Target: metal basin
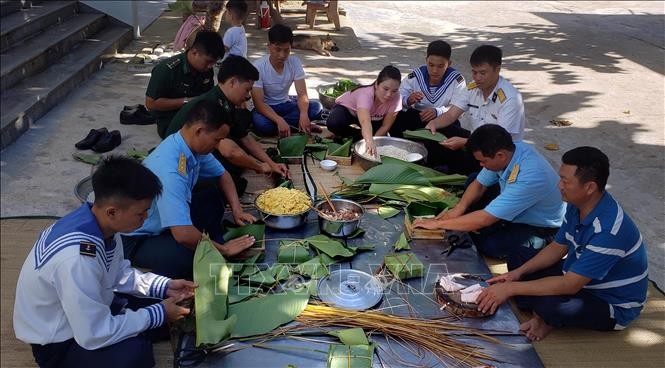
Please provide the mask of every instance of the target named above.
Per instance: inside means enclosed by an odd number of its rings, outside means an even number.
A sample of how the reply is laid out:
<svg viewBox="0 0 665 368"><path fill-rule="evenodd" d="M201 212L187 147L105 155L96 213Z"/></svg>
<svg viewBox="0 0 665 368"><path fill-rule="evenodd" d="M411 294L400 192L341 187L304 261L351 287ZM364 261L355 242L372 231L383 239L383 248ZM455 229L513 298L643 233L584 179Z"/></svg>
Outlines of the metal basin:
<svg viewBox="0 0 665 368"><path fill-rule="evenodd" d="M319 226L321 231L333 237L343 237L351 235L359 228L360 222L364 214L364 208L359 204L350 200L342 199L331 199L331 201L337 210L348 209L360 214L355 220L330 220L317 213ZM315 208L321 211L327 210L331 210L331 208L327 201L323 201L316 204Z"/></svg>
<svg viewBox="0 0 665 368"><path fill-rule="evenodd" d="M325 95L325 92L330 88L334 87L336 85L334 84L322 84L324 85L319 85L316 89L318 93L319 97L319 99L324 108L325 108L329 110L335 105L335 98Z"/></svg>
<svg viewBox="0 0 665 368"><path fill-rule="evenodd" d="M426 162L427 158L427 150L423 144L405 139L393 137L386 137L382 136L373 138L377 147L391 145L405 150L411 153L420 153L423 157L420 161ZM357 141L354 145L354 153L361 167L366 170L381 163L381 161L366 154L366 147L365 140L364 139Z"/></svg>
<svg viewBox="0 0 665 368"><path fill-rule="evenodd" d="M288 215L284 215L274 214L264 211L258 206L255 199L254 204L262 219L268 227L275 229L286 230L295 228L305 224L310 210L309 208L304 211L300 213Z"/></svg>
<svg viewBox="0 0 665 368"><path fill-rule="evenodd" d="M94 201L94 195L92 185L92 180L91 176L87 176L78 182L75 187L75 194L78 200L83 203L89 201Z"/></svg>

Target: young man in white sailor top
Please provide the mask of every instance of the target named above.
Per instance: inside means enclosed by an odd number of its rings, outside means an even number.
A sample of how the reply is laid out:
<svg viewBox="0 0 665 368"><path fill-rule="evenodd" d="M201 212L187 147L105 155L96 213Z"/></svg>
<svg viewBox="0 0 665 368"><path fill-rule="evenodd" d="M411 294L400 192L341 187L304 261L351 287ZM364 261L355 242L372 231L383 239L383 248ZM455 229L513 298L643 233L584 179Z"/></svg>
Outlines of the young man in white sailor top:
<svg viewBox="0 0 665 368"><path fill-rule="evenodd" d="M563 223L553 242L522 266L507 273L488 280L491 285L482 292L477 300L480 310L493 311L510 297L514 296L519 307L533 311L533 317L519 327L530 340L542 340L553 328L574 327L598 330L619 330L624 328L639 315L646 300L648 284L648 268L646 248L638 228L618 203L605 189L609 173L609 158L595 147L578 147L564 154L559 172L560 176L559 187L562 197L568 204ZM554 265L563 266L559 274L543 274L542 270L550 268Z"/></svg>
<svg viewBox="0 0 665 368"><path fill-rule="evenodd" d="M123 256L123 247L118 232L132 232L143 224L153 199L163 191L159 180L153 173L138 162L128 158L108 157L91 177L95 198L94 204L86 203L44 230L28 255L19 275L13 318L14 330L18 339L32 345L32 352L39 367L151 367L155 365L151 343L143 332L163 326L168 321L180 319L189 313L188 309L175 304L193 295L194 283L181 279L177 280L135 270ZM127 299L135 300L131 295L145 296L140 303L146 307L123 305L124 298L115 293L127 293Z"/></svg>
<svg viewBox="0 0 665 368"><path fill-rule="evenodd" d="M481 168L470 152L462 151L470 134L479 127L486 124L493 124L500 125L511 134L514 142L522 141L526 122L524 106L521 94L512 84L500 76L502 60L502 51L498 47L490 45L482 45L475 49L470 58L473 81L467 85L467 93L458 95L460 99L454 98L451 102L451 106L446 112L430 121L426 127L433 132L448 127L446 139L438 144L428 144L428 162L432 167L444 166L443 171L467 174L478 172ZM455 123L458 119L461 123L461 128L456 127Z"/></svg>
<svg viewBox="0 0 665 368"><path fill-rule="evenodd" d="M440 40L435 40L428 45L426 53L426 64L415 69L404 78L400 85L400 94L402 98L402 104L408 108L400 111L390 131L390 135L396 137L402 137L405 130L412 130L424 128L431 120L443 114L451 105L454 99L461 100L466 93L466 84L463 76L455 69L451 67L451 47L447 42ZM444 135L449 127L442 129ZM459 121L452 124L459 127Z"/></svg>

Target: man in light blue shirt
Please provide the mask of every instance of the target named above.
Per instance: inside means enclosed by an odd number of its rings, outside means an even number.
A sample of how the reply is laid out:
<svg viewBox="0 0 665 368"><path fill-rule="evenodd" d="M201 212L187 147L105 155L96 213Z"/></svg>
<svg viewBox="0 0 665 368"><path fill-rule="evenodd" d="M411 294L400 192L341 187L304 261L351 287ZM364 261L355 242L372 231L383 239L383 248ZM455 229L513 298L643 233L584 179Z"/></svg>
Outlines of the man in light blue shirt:
<svg viewBox="0 0 665 368"><path fill-rule="evenodd" d="M208 233L219 251L225 256L235 256L253 244L254 239L246 236L220 244L222 236L221 222L225 208L223 197L228 201L235 222L240 225L257 219L242 210L233 181L230 175L211 153L229 132L230 115L217 102L201 100L188 113L183 126L179 131L167 137L144 161L144 165L158 176L163 186L163 194L152 203L147 219L141 228L124 238L125 255L132 263L165 275L191 279L194 251L204 231ZM213 181L206 189L198 190L194 187L198 181Z"/></svg>
<svg viewBox="0 0 665 368"><path fill-rule="evenodd" d="M533 317L519 327L530 340L541 340L555 327L578 327L599 330L619 330L624 328L639 315L646 301L648 282L648 272L646 246L638 228L618 203L605 189L609 173L609 158L595 147L578 147L564 154L560 171L560 193L568 203L564 223L553 241L535 257L521 267L487 281L492 285L484 290L477 299L479 310L492 312L510 297L515 296L518 307L533 311ZM542 272L558 266L558 273Z"/></svg>
<svg viewBox="0 0 665 368"><path fill-rule="evenodd" d="M481 252L495 258L507 258L508 268L515 269L532 257L542 248L550 242L561 224L565 208L557 189L558 176L549 163L533 147L521 142L514 143L511 136L501 125L487 124L476 129L471 135L466 145L466 149L473 154L483 168L476 178L468 187L457 205L449 211L444 211L434 219L422 219L414 221L414 226L432 229L443 229L463 231L479 231L472 235L476 245ZM466 213L472 204L481 198L487 188L498 183L501 190L500 194L483 209Z"/></svg>

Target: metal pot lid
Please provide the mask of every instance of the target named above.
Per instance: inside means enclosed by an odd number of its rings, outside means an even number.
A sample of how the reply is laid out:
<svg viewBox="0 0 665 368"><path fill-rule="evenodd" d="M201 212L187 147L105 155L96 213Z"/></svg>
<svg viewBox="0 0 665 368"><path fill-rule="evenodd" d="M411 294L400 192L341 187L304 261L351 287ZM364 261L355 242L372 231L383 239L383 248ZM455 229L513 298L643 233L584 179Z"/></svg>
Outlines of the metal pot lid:
<svg viewBox="0 0 665 368"><path fill-rule="evenodd" d="M361 271L350 269L343 269L333 271L327 276L323 278L319 281L317 290L318 296L323 302L332 306L350 310L359 311L370 308L377 304L383 297L383 287L379 280L370 274Z"/></svg>

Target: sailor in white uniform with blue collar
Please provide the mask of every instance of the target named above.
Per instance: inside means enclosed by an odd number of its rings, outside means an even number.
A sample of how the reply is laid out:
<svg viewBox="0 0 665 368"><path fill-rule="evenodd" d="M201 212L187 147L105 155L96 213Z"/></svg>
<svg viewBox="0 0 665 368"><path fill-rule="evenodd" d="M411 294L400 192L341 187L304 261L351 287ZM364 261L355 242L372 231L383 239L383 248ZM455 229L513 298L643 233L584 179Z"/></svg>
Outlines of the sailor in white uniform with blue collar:
<svg viewBox="0 0 665 368"><path fill-rule="evenodd" d="M470 58L473 81L466 86L466 93L456 95L451 102L451 106L445 113L430 121L426 127L433 131L447 129L446 139L438 145L428 145L428 163L435 167L443 165L449 166L447 171L454 172L467 175L479 171L480 167L471 154L462 150L470 134L477 128L486 124L493 124L500 125L510 133L514 142L522 141L526 122L524 105L520 92L509 82L500 75L502 59L502 51L498 47L490 45L482 45L475 49ZM455 125L459 118L461 128Z"/></svg>
<svg viewBox="0 0 665 368"><path fill-rule="evenodd" d="M154 365L151 343L141 333L163 326L167 320L176 320L188 314L189 310L174 304L193 295L194 283L184 280L174 280L151 273L142 273L133 268L123 256L123 249L118 232L127 232L138 228L143 222L152 199L162 193L158 178L134 159L110 157L106 159L93 175L92 182L95 198L95 204L86 203L44 230L28 255L18 279L13 319L16 338L30 344L37 364L42 367L150 367ZM116 293L124 293L153 298L144 303L145 307L135 308L131 305L115 307L114 302L120 299Z"/></svg>
<svg viewBox="0 0 665 368"><path fill-rule="evenodd" d="M462 99L466 92L466 84L464 78L459 71L451 66L451 46L446 42L439 39L428 44L426 55L426 64L415 69L402 80L400 86L400 94L402 98L402 105L408 108L399 112L390 132L391 136L402 137L405 130L414 130L424 128L428 122L444 113L451 105L451 101ZM442 130L443 135L447 133Z"/></svg>

